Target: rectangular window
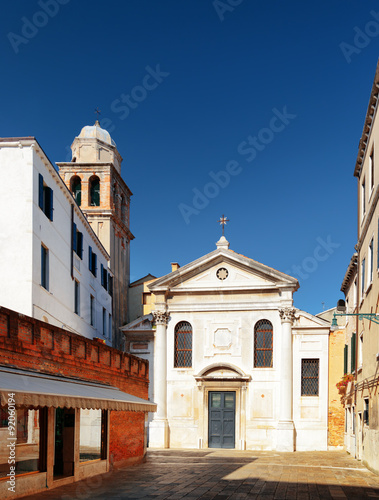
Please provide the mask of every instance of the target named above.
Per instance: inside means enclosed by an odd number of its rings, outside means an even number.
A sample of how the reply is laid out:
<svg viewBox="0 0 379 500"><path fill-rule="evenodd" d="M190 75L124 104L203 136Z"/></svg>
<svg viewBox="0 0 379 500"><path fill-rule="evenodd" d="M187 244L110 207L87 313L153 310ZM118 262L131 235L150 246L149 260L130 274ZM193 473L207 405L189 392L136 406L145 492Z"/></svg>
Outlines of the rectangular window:
<svg viewBox="0 0 379 500"><path fill-rule="evenodd" d="M361 297L362 299L364 294L365 288L365 259L363 259L361 265Z"/></svg>
<svg viewBox="0 0 379 500"><path fill-rule="evenodd" d="M111 341L112 337L112 318L111 314L109 314L108 323L108 332L109 338Z"/></svg>
<svg viewBox="0 0 379 500"><path fill-rule="evenodd" d="M89 248L89 269L94 276L96 277L97 275L97 255L92 251L92 247L90 245Z"/></svg>
<svg viewBox="0 0 379 500"><path fill-rule="evenodd" d="M350 369L351 373L355 372L356 358L356 333L353 333L351 339L351 365Z"/></svg>
<svg viewBox="0 0 379 500"><path fill-rule="evenodd" d="M41 209L50 220L53 221L53 190L48 187L45 183L41 174L39 174L39 206Z"/></svg>
<svg viewBox="0 0 379 500"><path fill-rule="evenodd" d="M47 291L49 288L49 254L48 250L45 246L41 245L41 286L43 286Z"/></svg>
<svg viewBox="0 0 379 500"><path fill-rule="evenodd" d="M74 310L75 314L79 315L80 313L80 285L78 281L76 280L74 280Z"/></svg>
<svg viewBox="0 0 379 500"><path fill-rule="evenodd" d="M369 426L369 398L365 398L364 401L364 409L363 420L365 425Z"/></svg>
<svg viewBox="0 0 379 500"><path fill-rule="evenodd" d="M366 203L365 201L366 195L365 190L366 192L365 185L365 180L362 181L361 190L361 220L362 220L365 214L366 207Z"/></svg>
<svg viewBox="0 0 379 500"><path fill-rule="evenodd" d="M370 192L373 190L374 186L374 149L372 149L369 159L369 163L370 179Z"/></svg>
<svg viewBox="0 0 379 500"><path fill-rule="evenodd" d="M90 295L90 322L91 326L94 326L95 324L95 301L94 296Z"/></svg>
<svg viewBox="0 0 379 500"><path fill-rule="evenodd" d="M319 359L302 359L301 376L301 396L318 396L319 392Z"/></svg>
<svg viewBox="0 0 379 500"><path fill-rule="evenodd" d="M368 284L370 284L372 283L373 275L373 265L374 245L374 241L372 238L369 245L369 255L368 262L369 266L368 273Z"/></svg>
<svg viewBox="0 0 379 500"><path fill-rule="evenodd" d="M106 310L107 309L103 308L102 321L102 326L103 330L102 332L103 336L106 336Z"/></svg>
<svg viewBox="0 0 379 500"><path fill-rule="evenodd" d="M73 223L73 250L78 256L81 260L83 257L83 235L80 231L79 232L75 223Z"/></svg>

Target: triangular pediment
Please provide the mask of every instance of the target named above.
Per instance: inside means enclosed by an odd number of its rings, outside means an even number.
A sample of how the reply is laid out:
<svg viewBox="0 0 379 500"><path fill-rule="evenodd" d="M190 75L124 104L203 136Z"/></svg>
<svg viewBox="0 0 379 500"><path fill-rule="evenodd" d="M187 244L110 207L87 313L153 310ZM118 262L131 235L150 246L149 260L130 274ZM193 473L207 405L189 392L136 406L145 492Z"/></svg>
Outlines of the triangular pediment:
<svg viewBox="0 0 379 500"><path fill-rule="evenodd" d="M152 314L147 314L147 315L140 317L133 321L125 325L120 328L121 331L125 332L134 331L132 332L142 331L140 332L146 331L150 331L152 327L153 318Z"/></svg>
<svg viewBox="0 0 379 500"><path fill-rule="evenodd" d="M154 293L161 291L186 291L231 290L258 290L286 288L296 290L299 285L296 279L274 269L227 249L218 249L157 280L148 287Z"/></svg>
<svg viewBox="0 0 379 500"><path fill-rule="evenodd" d="M330 328L330 322L317 316L311 314L301 310L297 310L295 317L294 328L313 328L317 327L324 328Z"/></svg>

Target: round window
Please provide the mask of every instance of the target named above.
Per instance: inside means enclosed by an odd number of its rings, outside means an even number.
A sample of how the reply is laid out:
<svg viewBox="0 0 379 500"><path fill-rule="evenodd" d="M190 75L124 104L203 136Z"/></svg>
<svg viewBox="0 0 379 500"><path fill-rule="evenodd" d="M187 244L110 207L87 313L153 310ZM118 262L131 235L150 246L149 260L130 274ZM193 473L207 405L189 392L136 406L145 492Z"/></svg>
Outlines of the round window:
<svg viewBox="0 0 379 500"><path fill-rule="evenodd" d="M217 278L222 281L226 279L228 276L228 272L226 268L219 268L216 273Z"/></svg>

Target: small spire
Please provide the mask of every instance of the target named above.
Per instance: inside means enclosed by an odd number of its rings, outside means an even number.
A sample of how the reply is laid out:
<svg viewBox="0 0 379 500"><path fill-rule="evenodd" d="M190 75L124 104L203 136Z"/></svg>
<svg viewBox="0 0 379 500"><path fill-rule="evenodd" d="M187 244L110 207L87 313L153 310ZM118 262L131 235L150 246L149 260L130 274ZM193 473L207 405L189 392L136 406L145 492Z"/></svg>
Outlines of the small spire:
<svg viewBox="0 0 379 500"><path fill-rule="evenodd" d="M97 127L100 127L100 124L98 120L96 120L94 125Z"/></svg>
<svg viewBox="0 0 379 500"><path fill-rule="evenodd" d="M225 236L221 236L220 240L216 243L217 248L220 249L229 249L229 243L226 239Z"/></svg>

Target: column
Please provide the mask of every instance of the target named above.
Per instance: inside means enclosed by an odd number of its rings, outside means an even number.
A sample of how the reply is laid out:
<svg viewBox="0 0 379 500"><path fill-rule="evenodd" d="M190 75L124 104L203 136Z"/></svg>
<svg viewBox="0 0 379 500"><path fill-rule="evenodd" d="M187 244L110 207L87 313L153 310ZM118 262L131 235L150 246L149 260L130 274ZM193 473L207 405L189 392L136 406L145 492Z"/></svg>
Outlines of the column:
<svg viewBox="0 0 379 500"><path fill-rule="evenodd" d="M149 426L149 447L154 448L169 448L168 432L167 409L167 325L169 314L164 311L153 311L154 322L156 326L154 346L154 401L157 405L157 411L154 415L154 419Z"/></svg>
<svg viewBox="0 0 379 500"><path fill-rule="evenodd" d="M294 435L293 410L293 360L292 337L292 326L294 318L295 309L290 307L286 307L279 310L282 325L281 348L280 392L280 409L279 420L277 430L277 451L294 451L295 444Z"/></svg>

